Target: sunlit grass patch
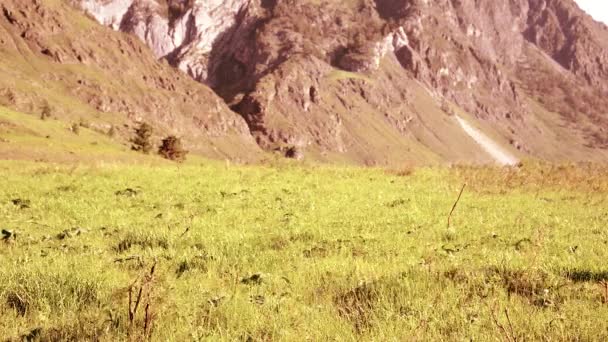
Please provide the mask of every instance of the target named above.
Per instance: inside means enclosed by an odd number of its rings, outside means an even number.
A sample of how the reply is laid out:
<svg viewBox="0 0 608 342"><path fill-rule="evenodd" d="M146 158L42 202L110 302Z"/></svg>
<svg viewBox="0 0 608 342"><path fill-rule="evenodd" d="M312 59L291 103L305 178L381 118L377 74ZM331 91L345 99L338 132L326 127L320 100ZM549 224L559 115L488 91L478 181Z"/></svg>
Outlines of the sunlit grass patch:
<svg viewBox="0 0 608 342"><path fill-rule="evenodd" d="M131 166L116 164L92 167L19 162L0 162L0 174L6 181L0 196L0 227L10 232L0 243L0 306L6 314L0 318L0 329L11 339L38 333L39 338L121 340L149 336L162 340L220 339L313 340L421 340L505 339L501 326L518 339L595 340L608 336L608 296L605 264L608 242L605 176L602 166L526 164L516 169L468 167L408 169L405 173L384 170L282 163L253 166L227 166L213 161L179 166ZM142 287L141 304L132 322L128 317L129 292L135 298ZM463 184L467 185L447 227L447 216Z"/></svg>

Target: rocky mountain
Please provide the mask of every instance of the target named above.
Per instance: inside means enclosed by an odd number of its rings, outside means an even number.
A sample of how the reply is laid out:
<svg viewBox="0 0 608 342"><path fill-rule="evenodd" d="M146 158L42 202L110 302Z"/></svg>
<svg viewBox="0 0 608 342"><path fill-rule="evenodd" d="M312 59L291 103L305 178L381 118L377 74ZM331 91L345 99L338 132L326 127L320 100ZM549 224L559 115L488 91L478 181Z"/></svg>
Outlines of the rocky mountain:
<svg viewBox="0 0 608 342"><path fill-rule="evenodd" d="M69 123L81 123L103 133L113 129L126 143L134 126L143 121L153 124L158 139L165 134L175 134L184 138L189 149L212 157L246 159L262 152L251 137L246 121L236 114L209 88L180 73L163 61L159 61L137 37L115 32L100 25L67 2L39 0L2 0L0 6L0 104L20 111L37 115L42 112Z"/></svg>
<svg viewBox="0 0 608 342"><path fill-rule="evenodd" d="M291 151L295 148L318 160L355 162L369 165L387 164L449 162L491 162L497 158L482 141L490 141L505 154L518 158L532 157L553 160L608 160L608 32L608 28L581 11L573 0L351 0L347 1L309 0L71 0L74 4L106 26L138 37L149 46L155 57L179 69L194 79L212 88L232 110L245 120L249 132L263 149ZM485 139L476 139L465 127L470 125ZM116 54L116 45L105 45L105 53ZM214 97L198 98L187 96L191 101L206 102Z"/></svg>

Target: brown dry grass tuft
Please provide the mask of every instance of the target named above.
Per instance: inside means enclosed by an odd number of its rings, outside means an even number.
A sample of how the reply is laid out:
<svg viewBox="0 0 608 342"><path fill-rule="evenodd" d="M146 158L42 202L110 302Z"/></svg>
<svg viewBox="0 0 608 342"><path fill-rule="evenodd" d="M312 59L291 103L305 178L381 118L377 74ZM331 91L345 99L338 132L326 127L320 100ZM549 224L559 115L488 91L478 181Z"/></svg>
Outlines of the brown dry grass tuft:
<svg viewBox="0 0 608 342"><path fill-rule="evenodd" d="M376 289L373 284L364 284L339 294L333 299L340 315L341 316L351 322L358 333L362 332L370 326L373 318L373 311L378 301L378 294Z"/></svg>

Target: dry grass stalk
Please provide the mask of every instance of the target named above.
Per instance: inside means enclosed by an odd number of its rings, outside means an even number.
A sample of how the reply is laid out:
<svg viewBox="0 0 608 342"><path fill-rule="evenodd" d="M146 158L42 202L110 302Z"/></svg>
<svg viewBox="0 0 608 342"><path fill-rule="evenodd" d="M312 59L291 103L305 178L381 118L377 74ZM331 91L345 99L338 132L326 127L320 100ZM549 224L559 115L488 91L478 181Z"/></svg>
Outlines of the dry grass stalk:
<svg viewBox="0 0 608 342"><path fill-rule="evenodd" d="M451 224L451 218L453 213L456 208L456 207L460 200L466 186L466 183L464 183L455 202L452 207L447 219L447 228L450 228Z"/></svg>
<svg viewBox="0 0 608 342"><path fill-rule="evenodd" d="M149 273L144 276L141 280L137 279L129 288L128 293L128 307L129 329L129 338L137 340L136 336L134 334L134 328L136 324L137 313L138 309L142 303L142 298L145 298L145 305L142 331L143 329L143 339L150 340L152 335L154 321L156 317L152 309L151 294L153 290L154 276L156 265L156 263L154 263ZM134 292L138 295L133 299ZM139 288L137 288L138 282L139 284Z"/></svg>
<svg viewBox="0 0 608 342"><path fill-rule="evenodd" d="M496 316L495 311L496 310L490 309L491 316L492 320L494 323L496 325L506 341L511 342L516 342L518 341L517 336L514 331L514 329L509 316L508 311L506 308L504 311L508 325L508 331L507 329L503 324L502 325Z"/></svg>

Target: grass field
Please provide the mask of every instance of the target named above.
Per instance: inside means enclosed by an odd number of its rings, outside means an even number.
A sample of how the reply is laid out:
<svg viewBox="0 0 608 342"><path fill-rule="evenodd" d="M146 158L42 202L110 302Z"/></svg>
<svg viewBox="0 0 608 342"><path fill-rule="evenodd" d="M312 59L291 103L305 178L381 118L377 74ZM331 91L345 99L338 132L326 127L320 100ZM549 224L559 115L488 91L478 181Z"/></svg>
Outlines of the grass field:
<svg viewBox="0 0 608 342"><path fill-rule="evenodd" d="M552 166L529 163L518 169L459 167L393 171L342 167L310 166L283 163L255 166L238 166L215 162L195 162L182 166L132 166L117 164L78 166L12 161L0 162L0 228L7 230L0 248L0 331L3 339L36 338L43 340L141 340L148 336L157 341L216 340L340 340L565 340L608 340L608 169L592 166ZM463 184L468 183L447 228L448 214ZM134 303L142 287L140 304L129 320L129 291Z"/></svg>

